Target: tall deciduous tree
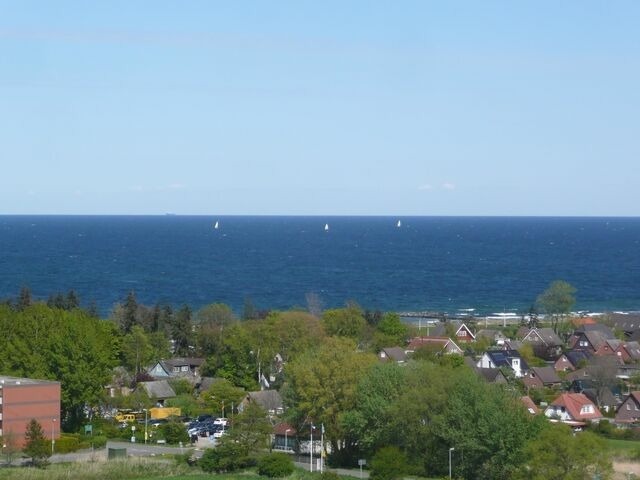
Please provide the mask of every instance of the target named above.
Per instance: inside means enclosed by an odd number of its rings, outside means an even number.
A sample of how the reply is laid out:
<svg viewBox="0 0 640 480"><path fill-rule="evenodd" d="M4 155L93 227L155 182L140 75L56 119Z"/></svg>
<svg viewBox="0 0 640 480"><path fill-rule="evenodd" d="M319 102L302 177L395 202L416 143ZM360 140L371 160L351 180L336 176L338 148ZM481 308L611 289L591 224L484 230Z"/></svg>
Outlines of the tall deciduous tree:
<svg viewBox="0 0 640 480"><path fill-rule="evenodd" d="M153 360L153 351L148 338L143 329L139 325L134 325L129 333L125 335L122 341L122 355L123 365L135 376L139 374L143 369L143 367L147 365Z"/></svg>
<svg viewBox="0 0 640 480"><path fill-rule="evenodd" d="M331 444L333 453L339 454L345 448L352 448L353 444L345 444L346 433L343 424L343 414L355 406L356 396L356 385L360 379L376 361L376 356L357 351L355 343L351 339L329 337L318 348L306 352L286 366L287 377L289 382L288 403L292 408L291 414L295 423L301 428L304 423L324 424L326 431L325 437Z"/></svg>
<svg viewBox="0 0 640 480"><path fill-rule="evenodd" d="M354 407L351 411L345 413L343 421L348 436L357 438L359 447L362 453L368 456L381 447L391 443L391 437L389 429L390 421L392 417L391 410L397 398L401 395L407 384L407 373L409 369L394 362L375 364L358 382Z"/></svg>
<svg viewBox="0 0 640 480"><path fill-rule="evenodd" d="M357 305L350 305L345 308L328 310L323 313L322 320L326 333L332 336L338 336L349 337L356 340L360 339L366 324L362 311Z"/></svg>
<svg viewBox="0 0 640 480"><path fill-rule="evenodd" d="M102 398L103 388L109 381L112 369L117 363L116 359L119 352L118 336L114 324L90 317L80 310L67 311L49 308L43 304L36 304L20 312L13 312L7 308L0 307L0 329L3 333L0 337L0 371L16 376L56 380L61 382L62 389L61 393L63 419L68 426L75 427L83 420L85 404L95 404Z"/></svg>
<svg viewBox="0 0 640 480"><path fill-rule="evenodd" d="M526 460L516 476L512 477L521 480L584 480L597 478L603 480L610 478L613 472L612 464L606 443L603 439L590 432L586 432L573 436L570 428L563 425L552 425L547 428L536 437L530 440L524 451Z"/></svg>
<svg viewBox="0 0 640 480"><path fill-rule="evenodd" d="M575 303L575 296L576 290L572 285L565 281L560 280L556 280L542 293L537 298L536 303L537 307L547 315L551 320L553 329L557 334L561 329L563 320L570 311Z"/></svg>

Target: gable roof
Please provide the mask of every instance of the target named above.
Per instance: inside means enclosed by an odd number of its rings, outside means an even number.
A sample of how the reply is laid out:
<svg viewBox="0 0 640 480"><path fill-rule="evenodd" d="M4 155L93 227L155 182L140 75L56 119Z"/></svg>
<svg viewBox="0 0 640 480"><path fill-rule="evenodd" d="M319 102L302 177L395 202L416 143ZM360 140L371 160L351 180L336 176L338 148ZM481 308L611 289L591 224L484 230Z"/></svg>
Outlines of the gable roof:
<svg viewBox="0 0 640 480"><path fill-rule="evenodd" d="M392 360L398 362L405 362L407 359L407 355L404 349L400 347L387 347L382 349L379 355L382 360Z"/></svg>
<svg viewBox="0 0 640 480"><path fill-rule="evenodd" d="M603 417L597 406L582 393L563 393L552 402L550 406L555 406L564 407L573 420L582 420L597 419ZM592 405L592 413L581 413L582 406Z"/></svg>
<svg viewBox="0 0 640 480"><path fill-rule="evenodd" d="M580 350L573 350L565 352L564 354L569 362L576 368L582 363L586 364L590 359L594 355L590 351Z"/></svg>
<svg viewBox="0 0 640 480"><path fill-rule="evenodd" d="M630 313L612 313L607 315L607 319L609 323L619 330L629 333L640 330L640 313L636 312Z"/></svg>
<svg viewBox="0 0 640 480"><path fill-rule="evenodd" d="M599 332L603 334L607 338L616 338L611 328L606 325L599 323L595 323L593 324L584 324L577 328L575 331L576 334L580 333L595 332Z"/></svg>
<svg viewBox="0 0 640 480"><path fill-rule="evenodd" d="M279 392L275 390L264 390L260 391L248 392L246 398L255 403L268 412L277 412L283 410L283 401Z"/></svg>
<svg viewBox="0 0 640 480"><path fill-rule="evenodd" d="M630 341L625 343L624 342L623 346L629 355L632 359L636 360L640 359L640 343L636 341Z"/></svg>
<svg viewBox="0 0 640 480"><path fill-rule="evenodd" d="M201 366L204 362L204 358L186 357L175 357L177 358L172 358L160 361L170 367L175 367L188 366L191 368L195 368Z"/></svg>
<svg viewBox="0 0 640 480"><path fill-rule="evenodd" d="M522 371L528 370L528 366L525 360L521 356L519 352L515 350L487 350L486 354L497 368L504 367L512 368L512 364L511 360L516 358L520 360L520 367Z"/></svg>
<svg viewBox="0 0 640 480"><path fill-rule="evenodd" d="M544 367L531 367L530 373L540 379L544 385L554 384L558 384L562 382L560 378L557 374L554 368L550 366Z"/></svg>
<svg viewBox="0 0 640 480"><path fill-rule="evenodd" d="M447 350L447 353L455 353L462 354L463 350L458 347L453 340L447 337L421 337L416 337L411 340L406 350L410 352L417 350L416 349L424 346L429 345L441 346L442 350L441 351Z"/></svg>
<svg viewBox="0 0 640 480"><path fill-rule="evenodd" d="M458 336L459 332L463 329L467 331L473 341L476 337L471 330L466 324L459 320L449 320L444 322L440 322L432 327L428 327L428 337L447 337L447 325L451 325L455 330L455 336Z"/></svg>
<svg viewBox="0 0 640 480"><path fill-rule="evenodd" d="M533 415L536 415L540 413L540 409L536 406L532 399L528 396L522 396L520 399L523 404L527 410L527 411Z"/></svg>
<svg viewBox="0 0 640 480"><path fill-rule="evenodd" d="M499 368L489 368L475 367L475 371L477 372L479 376L489 383L506 383L506 378L502 372Z"/></svg>
<svg viewBox="0 0 640 480"><path fill-rule="evenodd" d="M486 338L492 341L499 340L505 340L506 338L503 332L499 330L493 329L481 329L476 332L475 337L478 338Z"/></svg>
<svg viewBox="0 0 640 480"><path fill-rule="evenodd" d="M159 400L163 400L168 398L172 398L176 396L175 392L169 384L167 380L155 380L157 381L139 382L138 386L142 387L150 398L154 398Z"/></svg>
<svg viewBox="0 0 640 480"><path fill-rule="evenodd" d="M563 343L559 336L550 328L532 328L522 339L523 342L528 341L532 341L534 336L536 336L547 346L559 346L563 345Z"/></svg>

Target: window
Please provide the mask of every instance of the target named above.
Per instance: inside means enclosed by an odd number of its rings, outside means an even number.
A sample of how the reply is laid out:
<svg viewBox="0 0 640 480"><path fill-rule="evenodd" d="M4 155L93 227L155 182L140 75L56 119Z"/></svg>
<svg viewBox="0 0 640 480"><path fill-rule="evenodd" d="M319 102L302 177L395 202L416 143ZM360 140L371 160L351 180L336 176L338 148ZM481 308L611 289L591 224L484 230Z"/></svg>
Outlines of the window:
<svg viewBox="0 0 640 480"><path fill-rule="evenodd" d="M462 337L466 337L467 335L467 334L466 330L461 330L458 332L458 336Z"/></svg>
<svg viewBox="0 0 640 480"><path fill-rule="evenodd" d="M581 409L581 414L587 414L594 413L593 406L591 405L583 405Z"/></svg>
<svg viewBox="0 0 640 480"><path fill-rule="evenodd" d="M172 371L177 373L178 371L179 373L180 369L179 367L174 367L173 366Z"/></svg>
<svg viewBox="0 0 640 480"><path fill-rule="evenodd" d="M580 340L579 342L579 346L584 347L588 347L588 341L584 340Z"/></svg>
<svg viewBox="0 0 640 480"><path fill-rule="evenodd" d="M629 403L627 403L626 406L626 410L629 411L631 410L631 407Z"/></svg>
<svg viewBox="0 0 640 480"><path fill-rule="evenodd" d="M190 366L186 365L181 367L181 371L185 372L189 371L189 367Z"/></svg>

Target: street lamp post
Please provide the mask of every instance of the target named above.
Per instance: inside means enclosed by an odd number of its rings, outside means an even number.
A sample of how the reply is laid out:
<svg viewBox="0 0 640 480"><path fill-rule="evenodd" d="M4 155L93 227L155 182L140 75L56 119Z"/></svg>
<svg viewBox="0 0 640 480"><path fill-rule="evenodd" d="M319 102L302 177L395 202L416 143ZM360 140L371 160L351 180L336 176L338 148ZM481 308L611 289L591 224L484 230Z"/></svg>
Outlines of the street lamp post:
<svg viewBox="0 0 640 480"><path fill-rule="evenodd" d="M52 418L51 429L51 453L53 456L54 452L55 442L54 436L55 432L55 427L56 417Z"/></svg>
<svg viewBox="0 0 640 480"><path fill-rule="evenodd" d="M287 436L289 431L290 433L291 429L286 429L285 432L285 452L288 451L288 438Z"/></svg>
<svg viewBox="0 0 640 480"><path fill-rule="evenodd" d="M148 411L145 407L145 409L143 409L145 413L145 424L144 439L144 443L147 444L148 433Z"/></svg>
<svg viewBox="0 0 640 480"><path fill-rule="evenodd" d="M314 426L312 425L311 425L310 432L310 449L309 447L310 455L310 472L313 472L313 430Z"/></svg>
<svg viewBox="0 0 640 480"><path fill-rule="evenodd" d="M449 479L451 480L452 476L452 453L455 449L454 447L450 447L449 450Z"/></svg>

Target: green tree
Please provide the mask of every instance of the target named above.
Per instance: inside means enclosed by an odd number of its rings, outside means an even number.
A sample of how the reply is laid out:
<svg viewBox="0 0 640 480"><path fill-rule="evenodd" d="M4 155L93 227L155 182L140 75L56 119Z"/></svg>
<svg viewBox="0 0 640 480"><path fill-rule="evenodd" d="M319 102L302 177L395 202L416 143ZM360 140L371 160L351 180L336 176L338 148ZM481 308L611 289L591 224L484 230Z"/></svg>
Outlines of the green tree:
<svg viewBox="0 0 640 480"><path fill-rule="evenodd" d="M175 421L172 421L160 426L160 430L161 434L164 438L168 444L178 444L181 442L185 444L189 442L189 436L184 426L181 422Z"/></svg>
<svg viewBox="0 0 640 480"><path fill-rule="evenodd" d="M378 323L374 336L374 345L376 350L386 347L398 345L404 345L409 329L407 325L402 322L398 314L394 313L386 313Z"/></svg>
<svg viewBox="0 0 640 480"><path fill-rule="evenodd" d="M345 308L328 310L323 313L322 320L326 333L332 336L338 336L349 337L356 340L360 339L366 325L362 310L357 305L351 305Z"/></svg>
<svg viewBox="0 0 640 480"><path fill-rule="evenodd" d="M247 453L247 455L253 455L267 447L269 438L272 432L272 427L267 418L266 412L261 407L251 401L244 408L234 419L233 423L233 427L225 437L223 437L226 441L234 443L241 446Z"/></svg>
<svg viewBox="0 0 640 480"><path fill-rule="evenodd" d="M43 304L36 304L20 312L13 312L5 307L0 307L0 330L3 334L0 338L0 370L9 375L56 380L61 382L62 417L67 428L74 428L80 424L85 414L85 405L96 405L103 397L103 387L110 381L112 370L117 363L116 358L119 352L119 343L116 328L111 322L103 322L78 309L71 311L52 309Z"/></svg>
<svg viewBox="0 0 640 480"><path fill-rule="evenodd" d="M556 280L542 293L537 297L536 306L550 318L554 332L559 333L562 328L562 323L568 313L570 313L572 308L575 303L575 297L576 289L566 281Z"/></svg>
<svg viewBox="0 0 640 480"><path fill-rule="evenodd" d="M213 303L215 304L210 304L203 307L196 313L196 322L200 325L209 325L224 326L229 325L237 321L233 312L228 305L220 303Z"/></svg>
<svg viewBox="0 0 640 480"><path fill-rule="evenodd" d="M184 305L177 313L171 326L171 333L174 344L174 353L178 356L188 356L190 353L190 349L192 333L192 325L191 310L188 305Z"/></svg>
<svg viewBox="0 0 640 480"><path fill-rule="evenodd" d="M374 456L371 462L371 470L369 478L372 480L391 480L402 479L407 471L407 459L405 453L399 450L399 448L394 446L388 446L380 449Z"/></svg>
<svg viewBox="0 0 640 480"><path fill-rule="evenodd" d="M123 307L122 317L121 324L121 330L126 334L130 332L134 325L138 324L138 304L136 298L135 293L132 289L128 294Z"/></svg>
<svg viewBox="0 0 640 480"><path fill-rule="evenodd" d="M459 377L448 393L446 405L441 414L434 421L432 433L435 438L440 462L434 464L438 473L444 473L445 469L443 464L449 447L454 447L459 455L464 455L464 462L456 462L454 468L457 477L468 479L487 480L511 479L514 472L524 460L523 448L526 442L537 434L545 424L545 419L538 417L531 418L514 395L496 385L488 384L472 374Z"/></svg>
<svg viewBox="0 0 640 480"><path fill-rule="evenodd" d="M290 414L299 431L304 423L324 424L326 430L325 439L330 442L335 456L348 453L340 451L352 449L354 442L345 441L346 433L343 424L343 415L355 406L356 396L356 386L358 382L376 362L376 356L357 351L355 343L350 339L334 337L329 337L316 349L307 351L285 367L289 385L285 395L287 403L291 408Z"/></svg>
<svg viewBox="0 0 640 480"><path fill-rule="evenodd" d="M34 465L41 467L46 466L47 460L51 455L51 451L50 442L45 437L41 424L35 419L31 419L26 428L25 437L25 441L24 454L31 458Z"/></svg>
<svg viewBox="0 0 640 480"><path fill-rule="evenodd" d="M20 311L24 310L32 305L33 301L31 291L27 286L22 287L16 304L16 308Z"/></svg>
<svg viewBox="0 0 640 480"><path fill-rule="evenodd" d="M372 454L377 448L390 443L389 427L392 407L405 388L408 369L393 362L376 364L358 381L355 400L353 409L344 414L343 423L350 437L357 438L360 450L367 456Z"/></svg>
<svg viewBox="0 0 640 480"><path fill-rule="evenodd" d="M152 347L147 336L142 327L133 324L129 333L124 336L122 342L122 364L127 370L136 375L143 371L143 367L148 365L154 360Z"/></svg>
<svg viewBox="0 0 640 480"><path fill-rule="evenodd" d="M586 432L573 436L570 428L563 425L550 425L536 437L531 439L524 450L526 460L515 478L525 480L590 480L596 478L603 480L610 478L613 472L611 460L606 442L594 434Z"/></svg>
<svg viewBox="0 0 640 480"><path fill-rule="evenodd" d="M219 412L223 409L227 412L231 412L233 405L238 406L245 393L244 389L235 386L229 381L225 379L220 379L212 384L207 390L201 393L200 398L201 402L208 411Z"/></svg>
<svg viewBox="0 0 640 480"><path fill-rule="evenodd" d="M216 376L228 379L234 385L243 387L248 390L254 390L257 386L257 375L258 363L252 347L253 339L248 330L244 324L234 324L226 330L221 344L207 360L203 371L203 375L210 376Z"/></svg>

